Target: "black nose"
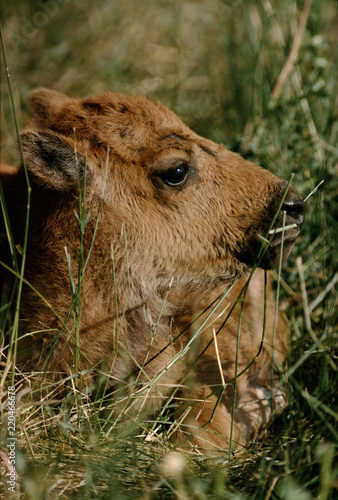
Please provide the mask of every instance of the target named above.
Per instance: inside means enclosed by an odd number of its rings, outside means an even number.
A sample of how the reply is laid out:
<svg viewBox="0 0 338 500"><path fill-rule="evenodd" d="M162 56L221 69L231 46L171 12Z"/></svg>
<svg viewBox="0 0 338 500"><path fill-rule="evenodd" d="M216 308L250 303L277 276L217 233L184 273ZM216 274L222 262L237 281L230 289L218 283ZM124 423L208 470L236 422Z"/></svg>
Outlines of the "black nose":
<svg viewBox="0 0 338 500"><path fill-rule="evenodd" d="M294 198L288 197L284 201L281 210L286 212L288 219L299 226L303 225L305 214L305 204L303 200L299 197Z"/></svg>

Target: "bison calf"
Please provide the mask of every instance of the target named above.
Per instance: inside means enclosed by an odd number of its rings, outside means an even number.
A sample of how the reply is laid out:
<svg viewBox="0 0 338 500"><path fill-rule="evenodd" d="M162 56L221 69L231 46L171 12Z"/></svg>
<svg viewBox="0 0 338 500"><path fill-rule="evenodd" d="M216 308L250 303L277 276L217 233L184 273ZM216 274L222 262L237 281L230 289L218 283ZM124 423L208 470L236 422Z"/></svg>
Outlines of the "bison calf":
<svg viewBox="0 0 338 500"><path fill-rule="evenodd" d="M127 385L131 374L137 381L132 411L154 411L169 396L175 398L175 439L198 446L204 450L222 450L231 444L246 445L268 421L274 408L277 412L285 403L277 371L286 357L286 329L282 318L276 315L270 280L264 284L264 269L275 267L288 256L303 223L304 205L294 188L278 177L218 145L195 134L164 106L141 97L107 93L96 98L73 99L45 88L31 92L30 107L33 119L31 127L20 135L31 188L31 201L24 288L22 296L20 330L25 337L20 348L30 370L49 369L57 379L79 372L83 387L94 383L97 370L106 370L112 390ZM24 167L14 170L3 169L6 200L16 248L23 243L27 202L27 187ZM283 224L291 227L284 231L272 231ZM251 268L262 267L250 276ZM207 306L220 302L219 309Z"/></svg>

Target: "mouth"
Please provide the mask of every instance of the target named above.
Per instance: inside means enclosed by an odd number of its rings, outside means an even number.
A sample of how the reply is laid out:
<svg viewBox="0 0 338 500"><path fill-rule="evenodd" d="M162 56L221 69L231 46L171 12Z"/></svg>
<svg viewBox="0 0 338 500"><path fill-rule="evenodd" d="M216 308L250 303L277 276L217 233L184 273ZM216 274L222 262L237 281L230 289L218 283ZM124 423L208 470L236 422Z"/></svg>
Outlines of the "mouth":
<svg viewBox="0 0 338 500"><path fill-rule="evenodd" d="M300 233L302 227L296 224L290 224L292 225L281 227L282 228L273 229L269 231L269 239L261 238L269 244L269 248L272 249L275 247L280 247L285 244L293 244Z"/></svg>
<svg viewBox="0 0 338 500"><path fill-rule="evenodd" d="M258 235L262 250L264 254L260 263L259 266L265 269L272 268L276 268L287 259L291 252L297 237L300 233L301 227L296 224L294 224L269 231L269 239L263 237ZM264 250L264 245L265 247L265 253Z"/></svg>
<svg viewBox="0 0 338 500"><path fill-rule="evenodd" d="M252 236L245 248L242 247L237 253L236 258L250 267L254 267L256 265L261 268L266 269L271 269L278 268L288 257L301 230L301 226L297 224L293 223L281 228L271 229L264 237L261 232L257 232L256 236Z"/></svg>
<svg viewBox="0 0 338 500"><path fill-rule="evenodd" d="M251 268L256 266L265 269L276 269L286 260L289 255L300 232L304 222L305 212L305 204L295 189L290 185L288 191L280 207L275 206L281 202L277 200L269 204L263 216L263 220L256 225L252 225L247 228L244 239L238 244L234 254L237 260ZM285 188L286 180L281 187ZM278 208L279 214L275 215Z"/></svg>
<svg viewBox="0 0 338 500"><path fill-rule="evenodd" d="M294 188L291 185L272 229L270 229L265 238L258 234L258 238L261 248L258 254L264 254L258 267L267 268L278 268L288 257L300 232L304 222L305 212L305 204Z"/></svg>

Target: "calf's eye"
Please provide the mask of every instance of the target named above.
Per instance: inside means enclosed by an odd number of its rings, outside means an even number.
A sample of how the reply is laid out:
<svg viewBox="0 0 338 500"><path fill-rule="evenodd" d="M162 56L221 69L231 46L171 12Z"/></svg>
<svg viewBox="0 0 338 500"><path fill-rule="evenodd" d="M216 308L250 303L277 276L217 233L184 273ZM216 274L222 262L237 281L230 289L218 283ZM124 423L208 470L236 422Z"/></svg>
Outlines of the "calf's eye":
<svg viewBox="0 0 338 500"><path fill-rule="evenodd" d="M188 165L184 164L181 164L181 165L173 167L162 173L160 177L167 185L175 187L175 186L179 186L183 185L187 178L188 177L189 169Z"/></svg>

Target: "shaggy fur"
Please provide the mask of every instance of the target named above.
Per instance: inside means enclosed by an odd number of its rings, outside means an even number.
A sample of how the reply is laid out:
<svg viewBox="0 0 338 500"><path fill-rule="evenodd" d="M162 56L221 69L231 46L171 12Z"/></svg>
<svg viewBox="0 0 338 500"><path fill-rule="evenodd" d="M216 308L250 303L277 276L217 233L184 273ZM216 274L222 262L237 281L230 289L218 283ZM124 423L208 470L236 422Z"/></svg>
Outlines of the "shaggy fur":
<svg viewBox="0 0 338 500"><path fill-rule="evenodd" d="M142 367L138 380L146 387L149 380L157 381L143 398L142 408L157 409L169 392L178 387L176 398L182 408L176 438L207 449L227 448L231 431L233 441L245 446L269 420L274 403L276 412L284 406L284 400L277 372L286 355L286 327L280 315L274 328L275 309L270 280L267 286L266 321L264 327L264 271L258 270L252 276L241 316L243 300L239 302L224 325L224 321L235 303L259 254L259 266L264 269L279 265L281 234L275 234L265 255L260 254L262 244L258 234L265 237L276 214L275 226L281 223L281 215L278 211L287 183L265 170L218 145L195 134L164 106L141 97L108 94L83 100L70 98L50 90L38 89L30 95L32 125L21 137L31 188L31 208L25 279L31 286L24 287L21 306L21 332L30 334L28 357L31 369L47 367L61 378L78 370L91 369L82 378L82 384L91 385L95 379L95 369L105 366L112 388ZM23 167L11 172L4 166L2 175L15 242L22 244L27 198L27 190ZM289 254L303 222L304 206L294 188L289 186L282 208L286 213L286 224L296 225L285 233L282 260ZM239 277L244 274L204 325L205 308ZM86 228L81 239L79 219L79 193L85 205ZM71 300L70 269L74 286L80 285L80 303ZM239 374L254 360L260 349L263 334L263 347L256 361L234 383L236 355ZM236 390L236 413L232 432L231 426L234 386ZM78 260L91 254L84 272ZM79 359L74 358L77 333L80 351ZM272 358L276 375L273 389L271 385ZM237 337L240 323L240 340L237 347Z"/></svg>

